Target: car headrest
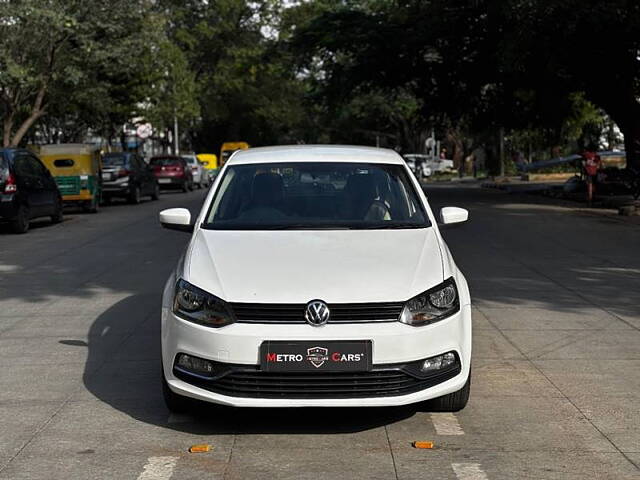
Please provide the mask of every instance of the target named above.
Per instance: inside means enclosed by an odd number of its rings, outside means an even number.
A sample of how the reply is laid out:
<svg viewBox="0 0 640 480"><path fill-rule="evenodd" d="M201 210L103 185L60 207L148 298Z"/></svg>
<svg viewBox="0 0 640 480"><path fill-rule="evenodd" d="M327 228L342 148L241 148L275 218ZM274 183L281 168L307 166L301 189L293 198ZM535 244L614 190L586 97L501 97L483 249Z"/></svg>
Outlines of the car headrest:
<svg viewBox="0 0 640 480"><path fill-rule="evenodd" d="M284 183L281 176L279 174L268 172L256 174L253 180L252 187L252 203L257 206L263 206L272 207L277 205L282 201L284 194Z"/></svg>

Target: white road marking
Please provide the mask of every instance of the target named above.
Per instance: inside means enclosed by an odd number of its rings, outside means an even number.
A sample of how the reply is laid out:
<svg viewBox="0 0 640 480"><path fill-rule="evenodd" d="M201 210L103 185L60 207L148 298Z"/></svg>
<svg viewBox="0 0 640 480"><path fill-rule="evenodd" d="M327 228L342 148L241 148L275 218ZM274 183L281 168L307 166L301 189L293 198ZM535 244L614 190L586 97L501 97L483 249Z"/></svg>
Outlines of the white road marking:
<svg viewBox="0 0 640 480"><path fill-rule="evenodd" d="M461 427L457 419L454 414L450 413L432 413L431 416L432 422L435 428L438 435L464 435L464 432Z"/></svg>
<svg viewBox="0 0 640 480"><path fill-rule="evenodd" d="M149 457L142 473L138 476L137 480L167 480L171 478L178 459L179 457L163 456L161 457Z"/></svg>
<svg viewBox="0 0 640 480"><path fill-rule="evenodd" d="M453 463L452 467L456 476L460 480L488 480L486 473L482 469L480 463Z"/></svg>

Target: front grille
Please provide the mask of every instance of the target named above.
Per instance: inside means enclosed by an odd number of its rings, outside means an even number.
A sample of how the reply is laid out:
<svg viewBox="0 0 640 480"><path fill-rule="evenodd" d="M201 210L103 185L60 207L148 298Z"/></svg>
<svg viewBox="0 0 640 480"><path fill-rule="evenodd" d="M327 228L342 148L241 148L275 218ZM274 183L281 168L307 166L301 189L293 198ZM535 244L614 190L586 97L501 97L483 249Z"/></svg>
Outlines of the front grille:
<svg viewBox="0 0 640 480"><path fill-rule="evenodd" d="M174 366L174 375L181 380L206 390L228 396L258 398L324 399L339 398L355 398L405 395L432 387L454 377L460 373L461 369L459 361L446 369L425 376L416 375L417 367L421 361L410 364L379 366L368 372L318 372L302 373L263 372L258 366L231 365L216 363L217 367L225 370L218 372L214 379L191 374Z"/></svg>
<svg viewBox="0 0 640 480"><path fill-rule="evenodd" d="M237 322L242 323L306 323L305 316L306 304L272 304L232 303L231 305ZM341 304L329 304L330 316L329 323L389 322L398 320L404 304L400 302L388 302L383 303Z"/></svg>

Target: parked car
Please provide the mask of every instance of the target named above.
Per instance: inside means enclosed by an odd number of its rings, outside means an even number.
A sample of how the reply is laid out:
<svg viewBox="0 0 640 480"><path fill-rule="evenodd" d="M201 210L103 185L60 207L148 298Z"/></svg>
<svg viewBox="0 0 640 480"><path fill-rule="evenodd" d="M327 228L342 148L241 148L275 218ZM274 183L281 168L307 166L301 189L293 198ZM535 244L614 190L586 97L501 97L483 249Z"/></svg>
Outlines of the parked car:
<svg viewBox="0 0 640 480"><path fill-rule="evenodd" d="M108 202L115 197L126 198L131 204L138 204L143 196L147 196L156 201L159 197L159 187L152 170L139 155L133 152L120 152L103 154L102 161L103 199Z"/></svg>
<svg viewBox="0 0 640 480"><path fill-rule="evenodd" d="M190 243L164 288L161 323L163 388L166 404L173 412L190 408L188 397L220 404L246 407L395 406L431 400L428 408L449 411L463 409L469 397L471 369L471 304L467 282L456 265L440 233L440 226L466 222L468 211L454 207L443 207L437 220L418 181L395 151L374 148L326 146L290 146L252 149L236 153L221 170L220 188L207 200L194 221L187 209L168 209L159 213L163 227L191 233Z"/></svg>
<svg viewBox="0 0 640 480"><path fill-rule="evenodd" d="M24 233L28 230L31 219L42 217L50 217L53 223L60 223L63 219L63 204L61 194L53 177L37 156L31 152L23 149L6 148L0 150L0 219L9 222L14 233Z"/></svg>
<svg viewBox="0 0 640 480"><path fill-rule="evenodd" d="M193 184L199 188L205 188L209 186L210 182L210 178L207 171L204 167L202 163L198 160L195 154L191 154L187 155L182 155L182 157L185 161L191 170L193 179Z"/></svg>
<svg viewBox="0 0 640 480"><path fill-rule="evenodd" d="M161 188L179 188L186 192L194 189L193 175L191 170L184 159L179 156L170 155L158 156L151 158L149 163L158 182Z"/></svg>
<svg viewBox="0 0 640 480"><path fill-rule="evenodd" d="M403 156L407 162L411 162L415 167L414 171L415 171L417 175L421 175L426 178L434 173L446 173L455 172L454 167L453 160L434 157L430 155L420 154L405 154Z"/></svg>
<svg viewBox="0 0 640 480"><path fill-rule="evenodd" d="M54 177L60 191L65 204L79 205L83 210L92 213L97 213L101 199L102 191L101 162L99 149L91 145L83 144L53 144L51 145L43 145L40 149L40 157Z"/></svg>
<svg viewBox="0 0 640 480"><path fill-rule="evenodd" d="M419 180L430 177L432 174L432 170L427 161L425 155L417 154L407 154L403 156L403 157L409 168L416 176Z"/></svg>

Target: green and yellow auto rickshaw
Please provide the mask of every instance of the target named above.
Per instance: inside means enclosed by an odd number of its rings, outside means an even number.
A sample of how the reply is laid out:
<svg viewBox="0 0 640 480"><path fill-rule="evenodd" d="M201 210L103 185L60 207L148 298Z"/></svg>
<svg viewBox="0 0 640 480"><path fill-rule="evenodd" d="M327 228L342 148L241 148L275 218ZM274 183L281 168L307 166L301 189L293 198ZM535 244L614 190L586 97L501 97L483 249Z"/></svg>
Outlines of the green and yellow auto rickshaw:
<svg viewBox="0 0 640 480"><path fill-rule="evenodd" d="M73 204L80 205L86 212L97 213L101 198L101 169L100 152L98 148L85 144L52 144L41 146L40 151L40 157L55 179L65 204Z"/></svg>

